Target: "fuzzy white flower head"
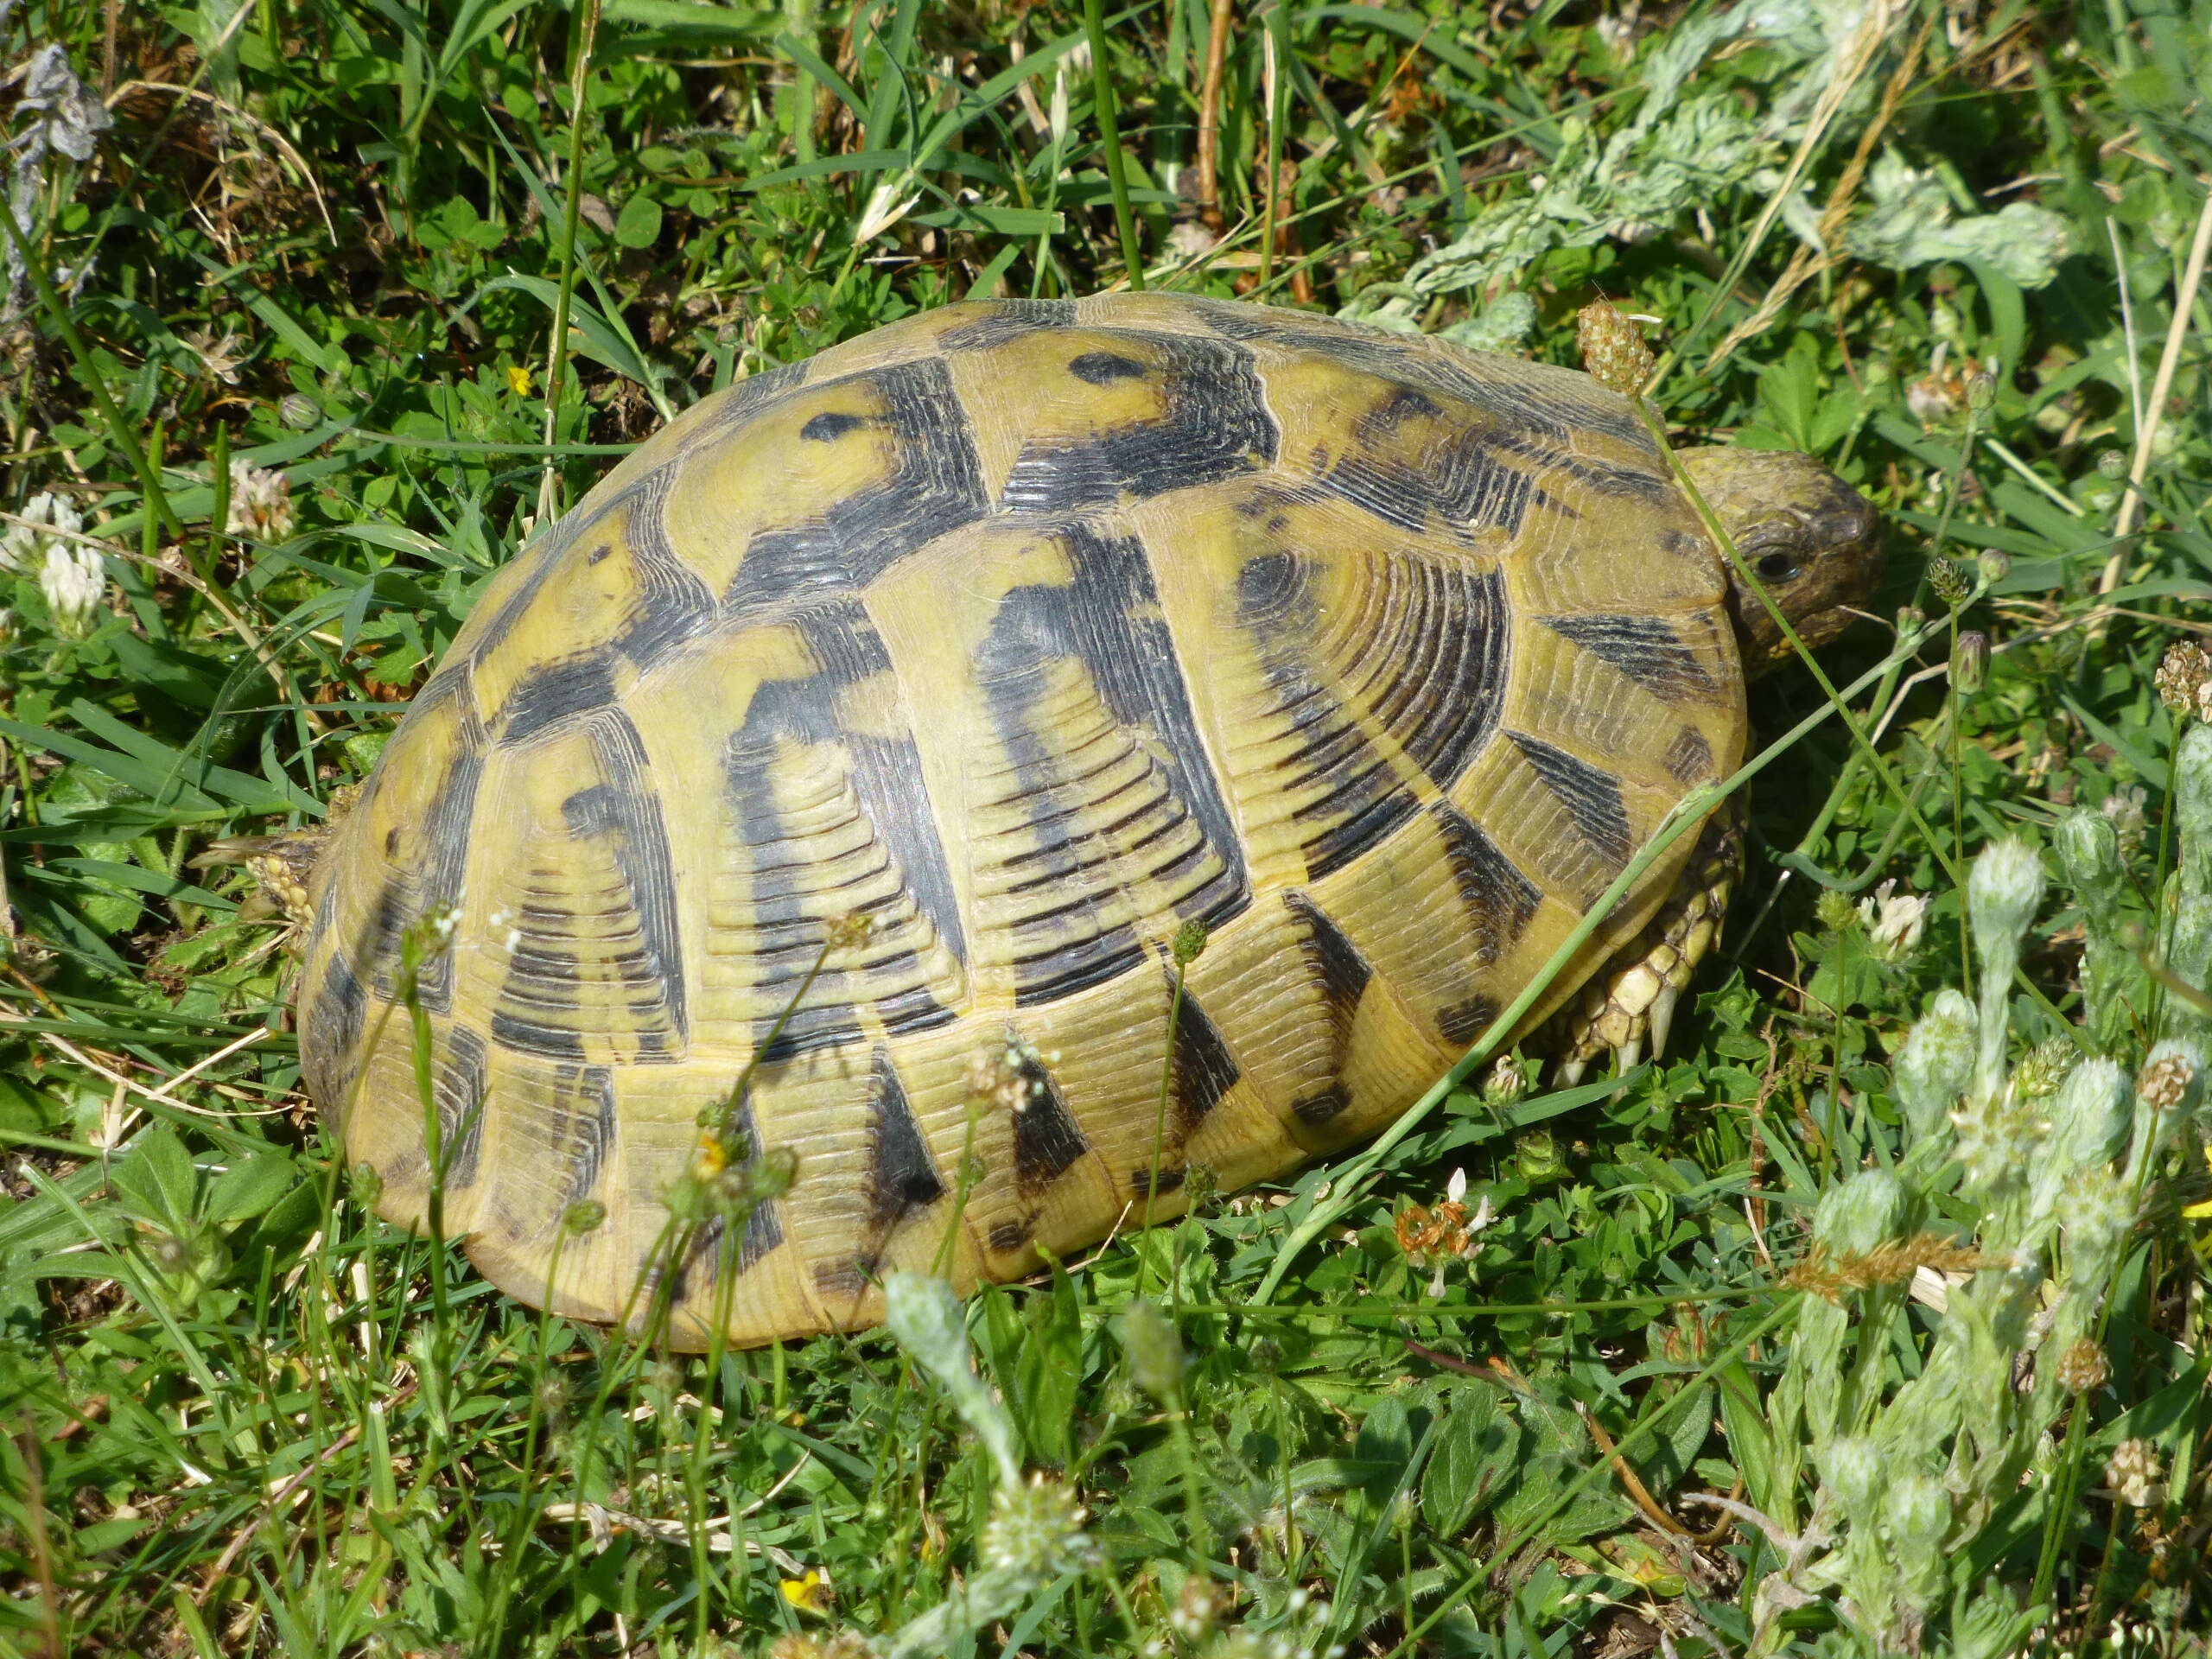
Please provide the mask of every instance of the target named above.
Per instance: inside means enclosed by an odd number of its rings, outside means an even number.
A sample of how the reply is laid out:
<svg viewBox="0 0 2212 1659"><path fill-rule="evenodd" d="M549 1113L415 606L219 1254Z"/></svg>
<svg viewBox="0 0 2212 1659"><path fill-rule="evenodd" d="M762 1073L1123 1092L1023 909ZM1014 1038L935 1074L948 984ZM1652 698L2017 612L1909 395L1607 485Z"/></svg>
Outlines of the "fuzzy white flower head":
<svg viewBox="0 0 2212 1659"><path fill-rule="evenodd" d="M1857 914L1867 931L1872 953L1884 963L1900 963L1910 958L1919 947L1923 931L1925 912L1930 901L1926 896L1897 892L1894 880L1883 881L1871 898L1859 900Z"/></svg>
<svg viewBox="0 0 2212 1659"><path fill-rule="evenodd" d="M91 547L58 543L49 543L40 575L41 588L51 609L55 629L66 638L82 639L90 633L106 587L105 564L99 552Z"/></svg>
<svg viewBox="0 0 2212 1659"><path fill-rule="evenodd" d="M1978 937L2017 940L2033 919L2044 893L2044 876L2040 855L2027 843L2012 836L1987 844L1974 861L1968 877L1968 899L1973 924Z"/></svg>
<svg viewBox="0 0 2212 1659"><path fill-rule="evenodd" d="M1097 1550L1082 1527L1087 1514L1067 1488L1038 1472L1027 1482L1001 1485L982 1539L982 1559L986 1569L1009 1573L1039 1588L1067 1573L1087 1568L1098 1560Z"/></svg>
<svg viewBox="0 0 2212 1659"><path fill-rule="evenodd" d="M31 497L16 517L27 522L10 524L0 536L0 571L29 573L42 565L45 549L82 531L83 518L67 497L42 491ZM62 532L59 537L41 533L46 527Z"/></svg>

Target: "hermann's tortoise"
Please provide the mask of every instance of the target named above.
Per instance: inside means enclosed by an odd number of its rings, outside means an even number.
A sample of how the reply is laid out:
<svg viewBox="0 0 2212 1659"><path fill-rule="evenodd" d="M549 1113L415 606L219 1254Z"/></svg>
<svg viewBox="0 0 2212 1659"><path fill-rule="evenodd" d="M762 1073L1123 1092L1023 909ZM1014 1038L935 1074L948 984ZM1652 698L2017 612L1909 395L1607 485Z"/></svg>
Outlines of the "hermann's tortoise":
<svg viewBox="0 0 2212 1659"><path fill-rule="evenodd" d="M440 1165L443 1228L503 1289L586 1319L658 1322L683 1347L872 1325L891 1268L1001 1281L1180 1204L1192 1171L1230 1191L1372 1131L1411 1103L1532 976L1673 804L1737 763L1745 740L1745 670L1777 654L1766 613L1738 592L1628 401L1573 372L1251 305L1151 295L956 305L904 321L707 399L640 448L492 584L302 884L311 919L298 999L305 1078L397 1223L423 1224ZM1850 487L1806 457L1713 449L1683 459L1809 642L1840 630L1876 574L1874 514ZM1633 1045L1707 941L1727 875L1694 866L1687 837L1639 881L1534 1019L1590 982L1584 1035ZM1178 933L1206 930L1170 1034ZM1696 899L1662 912L1687 868ZM428 1052L418 1084L412 980Z"/></svg>

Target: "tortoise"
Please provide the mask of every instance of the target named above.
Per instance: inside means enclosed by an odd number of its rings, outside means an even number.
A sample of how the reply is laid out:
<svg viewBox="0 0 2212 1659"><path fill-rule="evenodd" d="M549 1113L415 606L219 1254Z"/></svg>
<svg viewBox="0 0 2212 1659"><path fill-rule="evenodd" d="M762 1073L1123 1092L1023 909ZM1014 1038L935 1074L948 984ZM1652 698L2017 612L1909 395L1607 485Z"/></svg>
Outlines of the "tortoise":
<svg viewBox="0 0 2212 1659"><path fill-rule="evenodd" d="M1188 1201L1274 1177L1386 1124L1452 1063L1535 975L1671 807L1737 765L1746 741L1745 679L1788 648L1713 544L1630 403L1580 373L1252 303L1128 295L949 304L736 384L669 423L493 581L309 868L264 857L308 918L296 1001L304 1080L396 1224L437 1223L505 1292L585 1321L642 1321L674 1347L750 1344L874 1325L892 1268L1001 1281ZM1522 1028L1567 1010L1567 1062L1657 1043L1733 880L1726 836L1678 841L1632 887ZM1839 632L1878 575L1877 517L1850 486L1808 456L1709 447L1681 459L1808 644Z"/></svg>

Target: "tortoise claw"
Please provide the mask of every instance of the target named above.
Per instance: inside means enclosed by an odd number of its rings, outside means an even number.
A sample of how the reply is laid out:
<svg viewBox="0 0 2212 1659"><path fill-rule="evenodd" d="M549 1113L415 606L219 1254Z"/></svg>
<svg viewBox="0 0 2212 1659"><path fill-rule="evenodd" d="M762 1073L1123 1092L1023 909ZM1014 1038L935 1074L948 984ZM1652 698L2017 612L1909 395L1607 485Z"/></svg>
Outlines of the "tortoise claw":
<svg viewBox="0 0 2212 1659"><path fill-rule="evenodd" d="M1633 1039L1614 1048L1615 1072L1616 1077L1623 1076L1637 1066L1642 1058L1643 1042L1639 1039Z"/></svg>
<svg viewBox="0 0 2212 1659"><path fill-rule="evenodd" d="M1587 1058L1563 1059L1559 1065L1556 1077L1560 1087L1572 1088L1580 1083L1586 1069Z"/></svg>
<svg viewBox="0 0 2212 1659"><path fill-rule="evenodd" d="M1656 1061L1663 1054L1673 1017L1681 996L1681 988L1670 985L1661 991L1648 1012L1648 1024L1651 1058Z"/></svg>

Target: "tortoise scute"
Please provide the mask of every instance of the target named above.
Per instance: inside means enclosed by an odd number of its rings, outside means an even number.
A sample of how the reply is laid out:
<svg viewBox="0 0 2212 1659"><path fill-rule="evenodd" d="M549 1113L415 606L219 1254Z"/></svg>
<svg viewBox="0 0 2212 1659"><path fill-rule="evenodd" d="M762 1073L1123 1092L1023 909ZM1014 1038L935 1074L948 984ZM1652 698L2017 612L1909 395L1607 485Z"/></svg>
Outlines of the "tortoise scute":
<svg viewBox="0 0 2212 1659"><path fill-rule="evenodd" d="M883 1273L945 1266L961 1284L1010 1277L1186 1201L1197 1168L1220 1191L1271 1177L1387 1122L1510 1001L1674 804L1741 753L1743 707L1718 568L1632 409L1578 376L1262 307L1147 295L946 307L741 384L674 422L494 582L319 865L300 997L304 1073L399 1221L420 1224L439 1185L445 1225L503 1289L584 1319L664 1318L671 1343L750 1342L874 1323ZM416 979L432 1046L429 1113L418 1095L397 951L423 916L448 912L452 935ZM1680 856L1657 861L1554 990L1555 1002L1658 906Z"/></svg>

